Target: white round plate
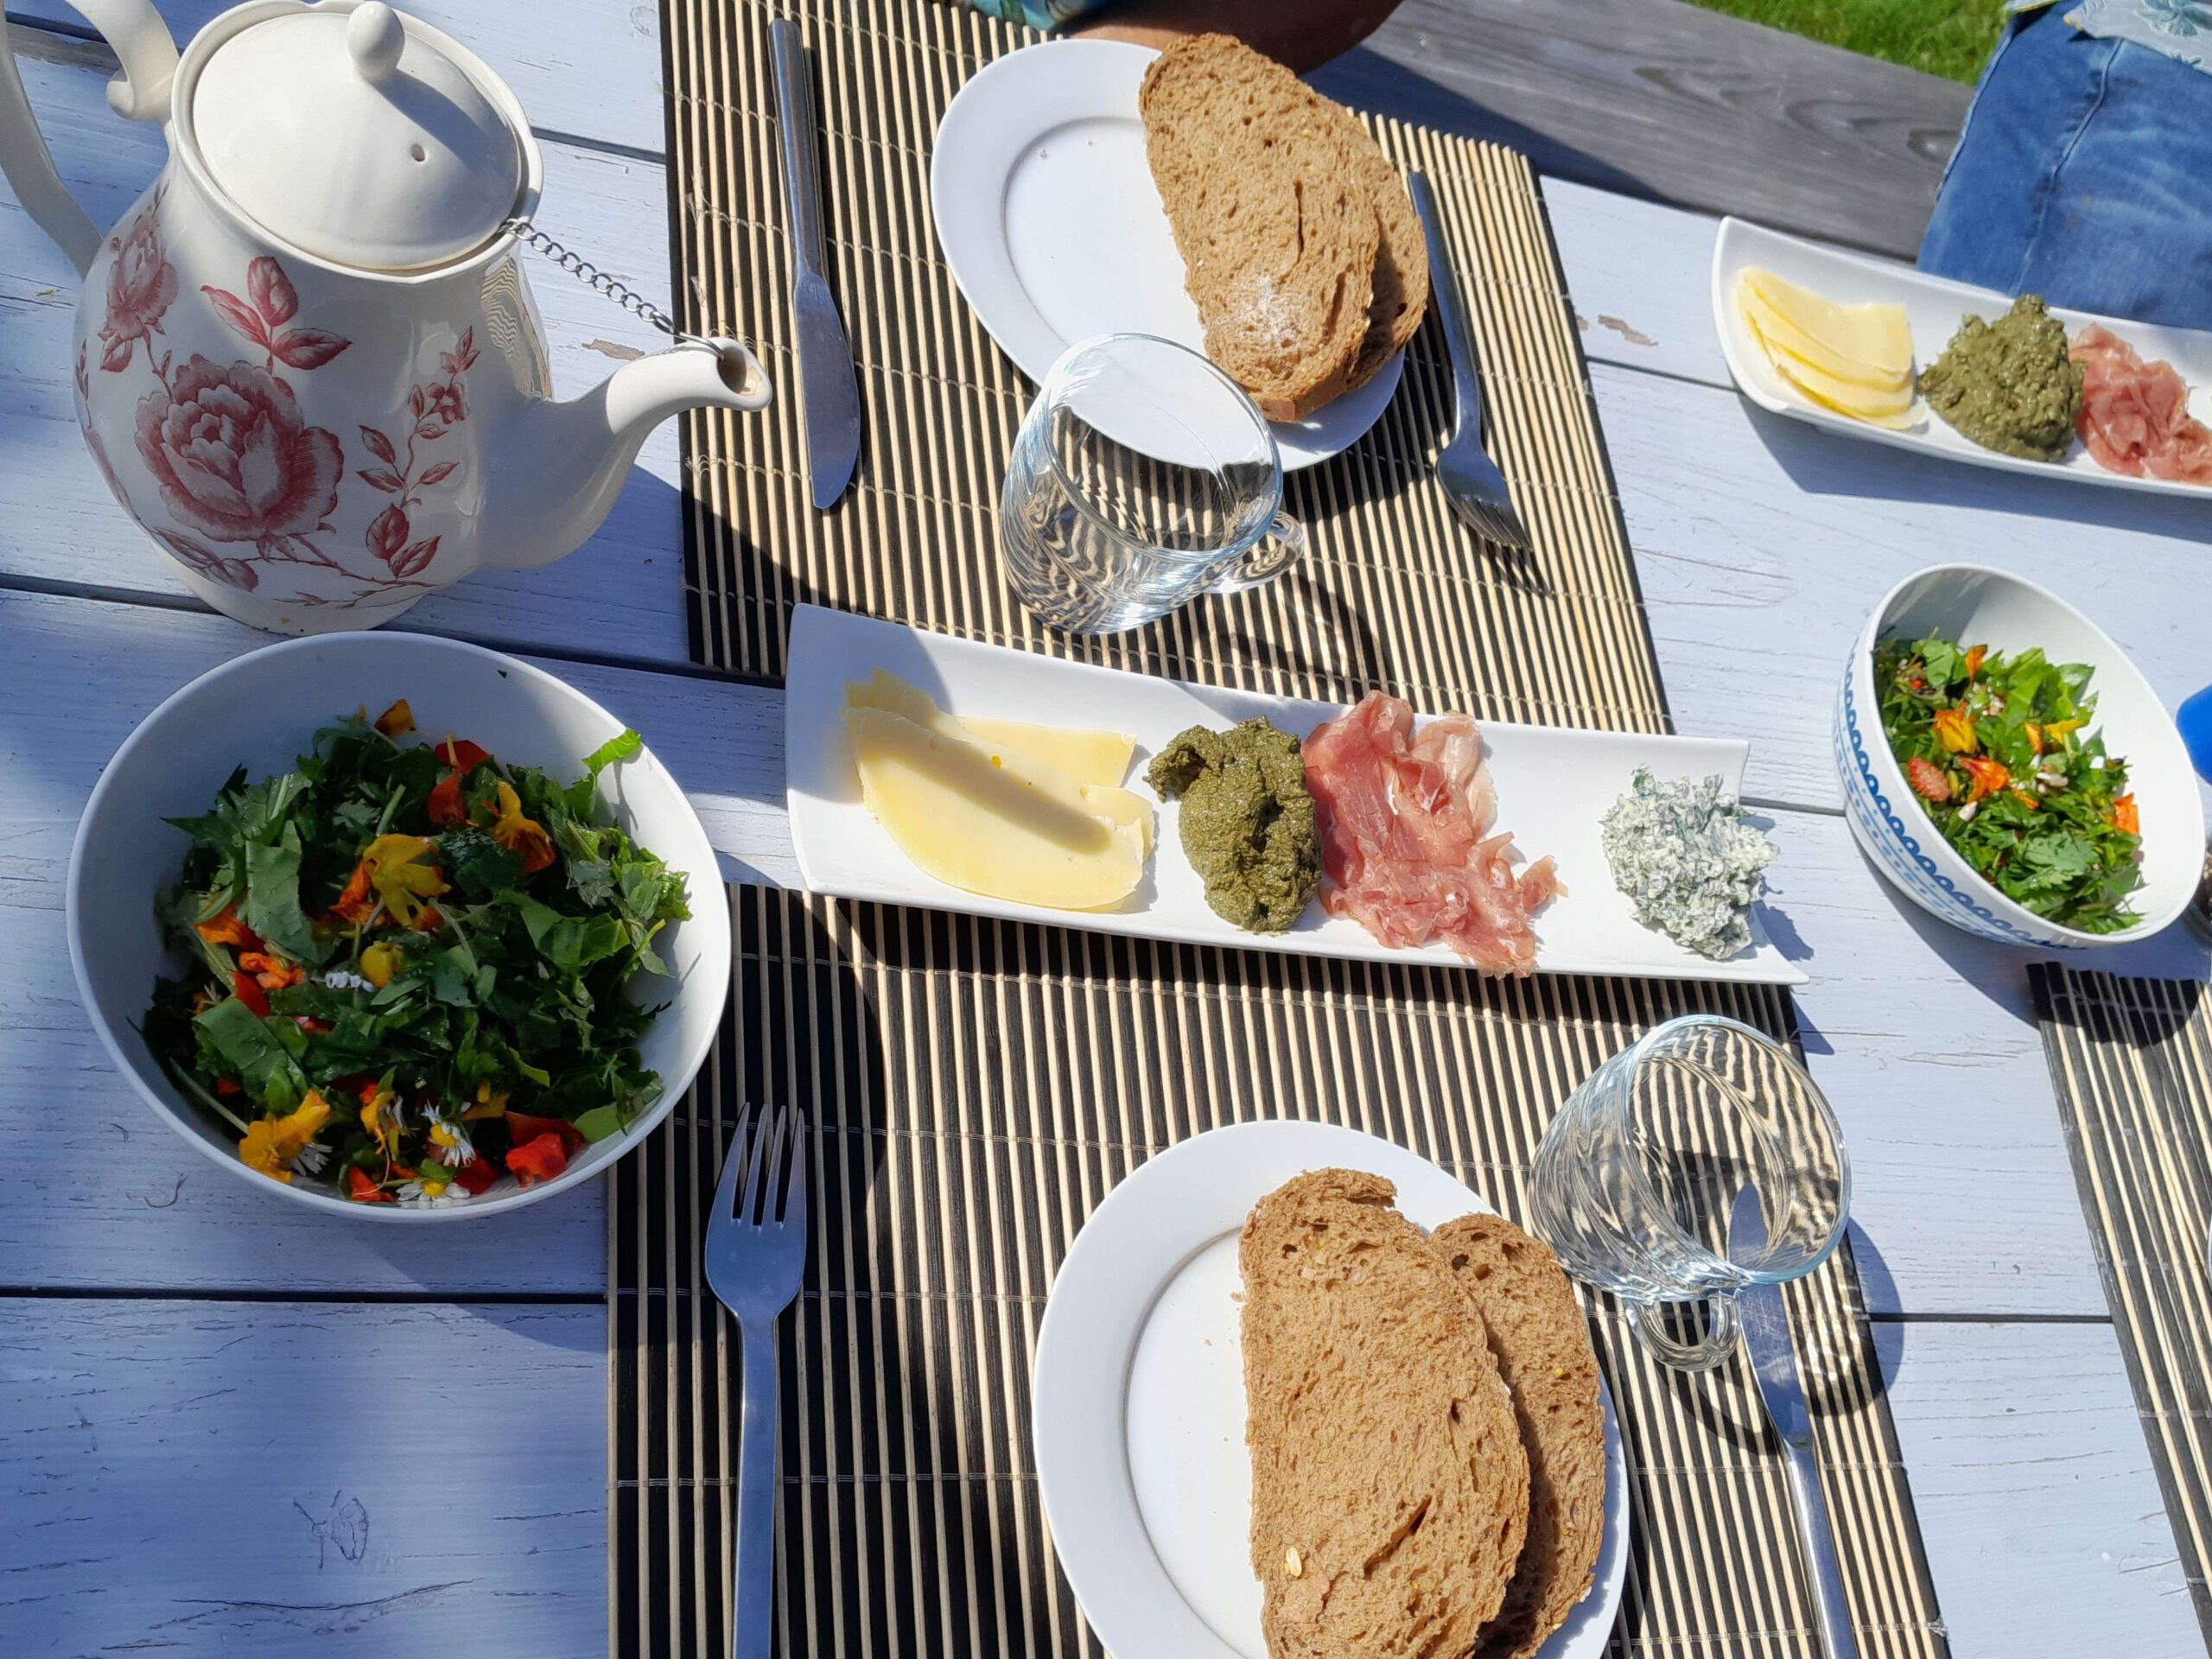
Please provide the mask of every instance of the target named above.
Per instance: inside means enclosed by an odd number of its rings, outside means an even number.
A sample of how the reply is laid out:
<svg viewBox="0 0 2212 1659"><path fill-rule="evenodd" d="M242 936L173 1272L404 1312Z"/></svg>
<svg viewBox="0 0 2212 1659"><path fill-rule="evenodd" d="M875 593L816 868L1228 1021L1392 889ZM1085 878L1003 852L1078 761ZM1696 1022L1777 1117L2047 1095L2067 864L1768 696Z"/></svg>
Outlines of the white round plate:
<svg viewBox="0 0 2212 1659"><path fill-rule="evenodd" d="M1065 40L1034 45L993 62L968 80L948 108L937 131L930 182L937 237L961 289L992 336L1030 378L1041 383L1069 345L1102 334L1131 332L1156 335L1204 351L1203 327L1183 285L1184 268L1146 160L1137 92L1155 51L1128 42ZM1284 468L1295 471L1344 450L1372 426L1395 392L1403 367L1401 353L1365 384L1301 421L1273 426Z"/></svg>
<svg viewBox="0 0 2212 1659"><path fill-rule="evenodd" d="M1041 1496L1055 1550L1103 1648L1118 1655L1177 1654L1190 1659L1268 1659L1260 1624L1262 1593L1249 1564L1249 1480L1240 1346L1236 1237L1249 1209L1262 1197L1300 1173L1328 1166L1365 1170L1395 1182L1400 1211L1424 1229L1492 1205L1431 1164L1396 1146L1349 1128L1277 1121L1209 1131L1149 1160L1106 1198L1079 1233L1055 1280L1040 1332L1033 1380L1033 1425ZM1629 1512L1624 1457L1611 1401L1601 1378L1607 1462L1606 1530L1591 1592L1541 1650L1541 1659L1595 1659L1605 1650L1624 1580Z"/></svg>

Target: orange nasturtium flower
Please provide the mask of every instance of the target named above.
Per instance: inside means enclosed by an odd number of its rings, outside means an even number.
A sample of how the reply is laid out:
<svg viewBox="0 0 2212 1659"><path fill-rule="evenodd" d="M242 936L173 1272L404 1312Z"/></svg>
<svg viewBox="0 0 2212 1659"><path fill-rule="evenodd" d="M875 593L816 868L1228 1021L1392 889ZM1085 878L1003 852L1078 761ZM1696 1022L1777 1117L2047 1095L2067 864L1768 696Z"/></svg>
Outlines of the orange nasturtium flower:
<svg viewBox="0 0 2212 1659"><path fill-rule="evenodd" d="M1945 749L1955 753L1970 753L1979 746L1972 715L1962 707L1952 707L1936 710L1932 718L1933 728L1937 738Z"/></svg>
<svg viewBox="0 0 2212 1659"><path fill-rule="evenodd" d="M2115 828L2126 834L2140 836L2139 811L2133 791L2116 798L2113 804L2112 821Z"/></svg>
<svg viewBox="0 0 2212 1659"><path fill-rule="evenodd" d="M524 815L518 793L509 783L501 779L497 784L498 817L490 831L498 844L521 855L525 875L547 868L555 861L556 853L549 835L541 824Z"/></svg>
<svg viewBox="0 0 2212 1659"><path fill-rule="evenodd" d="M303 968L273 952L262 950L248 950L241 952L238 961L240 970L251 976L264 990L281 989L302 983L306 976Z"/></svg>
<svg viewBox="0 0 2212 1659"><path fill-rule="evenodd" d="M239 1149L240 1159L250 1167L286 1185L292 1180L291 1166L331 1116L331 1109L318 1090L310 1090L297 1109L282 1118L259 1120L249 1125Z"/></svg>
<svg viewBox="0 0 2212 1659"><path fill-rule="evenodd" d="M1964 664L1967 677L1970 680L1977 672L1986 655L1987 648L1985 645L1978 645L1969 648L1965 654Z"/></svg>
<svg viewBox="0 0 2212 1659"><path fill-rule="evenodd" d="M209 944L258 950L263 948L263 941L237 917L232 906L227 903L212 917L196 924L194 931Z"/></svg>
<svg viewBox="0 0 2212 1659"><path fill-rule="evenodd" d="M392 702L373 722L376 730L387 737L396 739L415 731L415 721L409 702L404 697Z"/></svg>
<svg viewBox="0 0 2212 1659"><path fill-rule="evenodd" d="M1969 802L1977 801L2009 785L2011 782L2010 772L2000 761L1968 755L1961 755L1960 764L1970 779Z"/></svg>

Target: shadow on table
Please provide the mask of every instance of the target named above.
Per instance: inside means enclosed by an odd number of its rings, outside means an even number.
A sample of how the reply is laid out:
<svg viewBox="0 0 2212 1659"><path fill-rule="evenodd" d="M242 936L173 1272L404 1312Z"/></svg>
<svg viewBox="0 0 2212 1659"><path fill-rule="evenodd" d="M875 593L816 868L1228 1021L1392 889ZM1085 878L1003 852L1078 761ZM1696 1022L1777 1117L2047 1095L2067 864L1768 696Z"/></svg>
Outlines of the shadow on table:
<svg viewBox="0 0 2212 1659"><path fill-rule="evenodd" d="M1972 935L1932 915L1898 891L1882 870L1854 842L1853 849L1866 866L1880 898L1929 949L2005 1015L2016 1020L2032 1020L2025 976L2029 963L2058 957L2074 965L2115 974L2200 981L2212 977L2212 950L2181 921L2139 941L2061 953L2044 948L2002 944ZM1980 1033L1958 1033L1962 1042L1977 1041Z"/></svg>
<svg viewBox="0 0 2212 1659"><path fill-rule="evenodd" d="M1359 110L1372 111L1454 135L1502 144L1527 155L1539 171L1618 193L1650 200L1654 194L1649 185L1591 154L1465 97L1366 46L1347 51L1306 77L1323 94Z"/></svg>
<svg viewBox="0 0 2212 1659"><path fill-rule="evenodd" d="M1857 440L1769 412L1741 398L1751 428L1791 481L1808 493L1960 509L2002 516L2018 524L2024 537L2050 521L2163 536L2183 541L2201 542L2205 538L2205 504L2200 500L2113 488L2057 475L2046 480Z"/></svg>

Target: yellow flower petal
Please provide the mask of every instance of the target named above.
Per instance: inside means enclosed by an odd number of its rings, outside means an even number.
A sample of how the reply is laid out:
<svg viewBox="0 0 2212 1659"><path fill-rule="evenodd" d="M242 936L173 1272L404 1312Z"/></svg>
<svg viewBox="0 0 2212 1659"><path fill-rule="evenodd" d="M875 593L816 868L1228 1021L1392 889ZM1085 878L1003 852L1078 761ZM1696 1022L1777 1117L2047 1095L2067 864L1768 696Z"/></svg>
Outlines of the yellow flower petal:
<svg viewBox="0 0 2212 1659"><path fill-rule="evenodd" d="M1972 715L1964 709L1955 707L1936 710L1932 718L1935 734L1944 748L1954 753L1972 753L1979 746Z"/></svg>
<svg viewBox="0 0 2212 1659"><path fill-rule="evenodd" d="M364 951L359 963L361 975L379 990L386 986L404 964L404 957L397 946L388 942L379 941Z"/></svg>
<svg viewBox="0 0 2212 1659"><path fill-rule="evenodd" d="M438 865L426 861L435 850L434 842L424 837L394 833L378 836L365 851L362 857L370 868L370 882L389 912L404 925L412 925L423 909L423 900L442 895L448 890Z"/></svg>

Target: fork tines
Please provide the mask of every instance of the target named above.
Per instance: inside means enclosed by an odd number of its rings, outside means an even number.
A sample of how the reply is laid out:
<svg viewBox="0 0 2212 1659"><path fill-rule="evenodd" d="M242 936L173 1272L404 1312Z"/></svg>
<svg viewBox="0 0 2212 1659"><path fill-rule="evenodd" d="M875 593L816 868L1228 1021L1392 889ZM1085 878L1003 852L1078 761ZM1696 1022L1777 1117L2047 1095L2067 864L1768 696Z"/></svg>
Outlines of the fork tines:
<svg viewBox="0 0 2212 1659"><path fill-rule="evenodd" d="M772 1106L753 1109L740 1122L726 1153L718 1182L715 1216L749 1226L767 1226L788 1219L794 1203L804 1205L804 1160L801 1152L804 1122L796 1108Z"/></svg>

